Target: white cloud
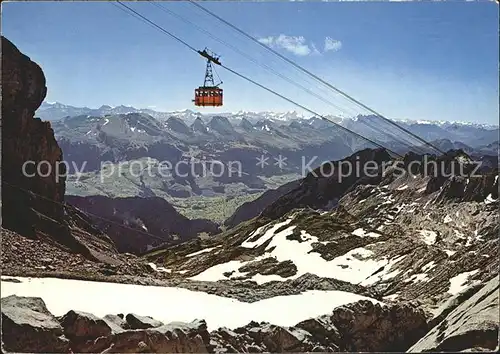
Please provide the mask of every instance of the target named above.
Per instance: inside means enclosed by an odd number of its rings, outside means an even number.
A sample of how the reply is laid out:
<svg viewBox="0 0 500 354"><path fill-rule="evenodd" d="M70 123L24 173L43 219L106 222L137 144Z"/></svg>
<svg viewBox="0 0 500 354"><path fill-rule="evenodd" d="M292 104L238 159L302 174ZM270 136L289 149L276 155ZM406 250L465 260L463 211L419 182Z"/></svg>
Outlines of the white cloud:
<svg viewBox="0 0 500 354"><path fill-rule="evenodd" d="M336 51L340 50L342 46L342 42L338 40L335 40L329 37L327 37L325 38L324 47L324 52L332 51Z"/></svg>
<svg viewBox="0 0 500 354"><path fill-rule="evenodd" d="M321 52L312 41L307 41L305 37L301 36L290 36L281 34L278 36L271 36L260 38L259 41L264 44L275 49L284 49L298 56L321 55ZM337 51L341 49L342 45L341 41L335 40L327 36L325 39L323 52L333 51Z"/></svg>
<svg viewBox="0 0 500 354"><path fill-rule="evenodd" d="M286 50L298 56L306 56L311 54L315 52L315 48L313 44L309 45L306 40L303 36L289 36L282 34L278 36L270 36L259 39L260 42L274 48L281 48Z"/></svg>

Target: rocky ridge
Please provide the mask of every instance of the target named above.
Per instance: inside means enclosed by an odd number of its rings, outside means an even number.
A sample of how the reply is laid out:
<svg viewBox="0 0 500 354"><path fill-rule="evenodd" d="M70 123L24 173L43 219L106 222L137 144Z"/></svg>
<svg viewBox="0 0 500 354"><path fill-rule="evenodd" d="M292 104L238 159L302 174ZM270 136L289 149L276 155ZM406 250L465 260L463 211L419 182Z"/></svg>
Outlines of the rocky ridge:
<svg viewBox="0 0 500 354"><path fill-rule="evenodd" d="M300 322L292 327L285 327L264 323L251 322L247 326L232 329L222 328L209 332L204 320L195 320L190 323L181 323L177 322L165 324L151 317L128 314L107 315L101 318L88 313L71 310L59 318L51 314L41 298L20 297L13 295L2 299L2 320L4 324L2 331L3 348L8 352L39 352L40 350L50 352L119 352L123 353L152 352L201 352L210 353L243 352L364 351L404 350L427 331L426 319L422 311L409 304L398 304L386 306L365 301L337 308L330 314Z"/></svg>

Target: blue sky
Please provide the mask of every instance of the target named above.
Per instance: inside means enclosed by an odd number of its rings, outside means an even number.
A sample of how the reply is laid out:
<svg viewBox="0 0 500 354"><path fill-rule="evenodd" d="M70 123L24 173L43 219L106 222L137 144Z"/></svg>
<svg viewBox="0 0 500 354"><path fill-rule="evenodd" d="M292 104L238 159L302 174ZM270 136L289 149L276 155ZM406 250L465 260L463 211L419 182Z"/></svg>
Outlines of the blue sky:
<svg viewBox="0 0 500 354"><path fill-rule="evenodd" d="M471 121L498 124L498 5L493 2L469 3L455 1L434 3L298 2L212 2L201 4L220 16L376 110L392 118ZM2 8L2 33L43 68L47 81L48 90L47 101L56 101L77 106L97 107L103 104L154 108L160 110L195 109L191 101L194 89L203 83L205 64L203 59L179 43L108 2L4 2ZM251 57L306 87L343 109L338 110L274 75L227 47L150 3L125 2L129 6L197 48L207 47L219 54L225 65L264 84L318 112L351 115L366 112L326 89L249 40L187 2L161 2L162 6L185 18ZM223 82L225 105L219 109L199 109L208 112L250 110L255 111L274 110L281 111L296 110L295 106L237 77L221 68L216 68Z"/></svg>

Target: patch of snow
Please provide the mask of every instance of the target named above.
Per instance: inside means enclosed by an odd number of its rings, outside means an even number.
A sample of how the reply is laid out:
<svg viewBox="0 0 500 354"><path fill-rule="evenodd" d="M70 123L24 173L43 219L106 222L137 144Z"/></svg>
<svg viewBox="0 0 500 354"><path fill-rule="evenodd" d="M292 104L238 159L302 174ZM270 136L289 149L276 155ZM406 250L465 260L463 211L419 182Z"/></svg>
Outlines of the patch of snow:
<svg viewBox="0 0 500 354"><path fill-rule="evenodd" d="M243 265L270 257L274 258L279 262L291 260L297 268L297 273L293 276L286 278L271 275L267 276L262 275L251 279L259 283L262 283L275 280L280 280L295 279L306 273L310 273L315 274L321 277L332 278L347 281L353 283L359 283L365 279L382 266L387 265L387 259L376 261L368 258L374 253L364 248L358 248L354 249L349 252L330 261L325 260L318 252L312 252L312 244L319 241L316 236L312 236L303 230L301 232L302 243L295 240L288 240L286 237L292 233L295 226L291 226L284 230L276 234L268 234L269 231L275 232L277 228L281 227L284 223L278 223L282 225L276 224L272 229L268 230L259 240L255 241L260 243L262 239L268 240L272 239L263 255L259 256L248 262L236 261L232 261L214 266L191 278L192 280L209 281L216 281L228 278L222 273L229 272L234 272L231 277L245 275L238 271Z"/></svg>
<svg viewBox="0 0 500 354"><path fill-rule="evenodd" d="M359 284L363 286L367 286L372 285L380 281L388 280L393 278L398 275L402 271L396 269L390 272L389 271L393 266L406 257L406 255L398 257L387 262L383 269L375 274L371 275L360 283Z"/></svg>
<svg viewBox="0 0 500 354"><path fill-rule="evenodd" d="M469 272L465 272L461 273L454 277L449 280L450 282L450 286L448 291L447 292L453 295L454 295L460 292L466 288L467 288L467 285L466 285L468 278L472 276L478 272L479 271L478 269Z"/></svg>
<svg viewBox="0 0 500 354"><path fill-rule="evenodd" d="M410 282L415 283L420 282L424 282L429 280L428 275L427 273L419 273L413 275L409 278L404 281L406 283Z"/></svg>
<svg viewBox="0 0 500 354"><path fill-rule="evenodd" d="M85 135L89 135L92 131L93 130L89 130Z"/></svg>
<svg viewBox="0 0 500 354"><path fill-rule="evenodd" d="M383 297L384 300L391 300L389 301L396 300L399 296L399 294L395 293L396 294L393 294Z"/></svg>
<svg viewBox="0 0 500 354"><path fill-rule="evenodd" d="M109 123L109 119L107 118L105 118L105 123L104 121L103 126L107 125Z"/></svg>
<svg viewBox="0 0 500 354"><path fill-rule="evenodd" d="M156 264L152 263L148 263L149 266L155 271L160 272L164 272L171 273L172 271L173 270L162 267L158 267Z"/></svg>
<svg viewBox="0 0 500 354"><path fill-rule="evenodd" d="M386 260L378 261L367 259L374 253L364 248L357 248L352 250L341 256L337 257L330 261L325 260L319 253L311 252L313 243L318 242L317 238L302 231L301 235L308 238L310 242L300 242L293 240L286 240L286 233L280 233L275 236L266 249L274 248L269 255L276 258L280 262L290 260L294 263L297 268L297 274L287 279L296 278L306 273L310 273L315 274L320 277L333 278L353 283L359 283L387 262Z"/></svg>
<svg viewBox="0 0 500 354"><path fill-rule="evenodd" d="M275 236L275 231L282 227L282 226L287 225L293 220L290 218L285 221L280 223L275 224L275 225L264 233L265 234L255 241L248 241L257 235L260 234L261 228L257 229L257 231L251 234L251 236L241 244L241 247L248 248L255 248L260 246ZM288 236L292 233L289 228L281 232L277 235L286 231Z"/></svg>
<svg viewBox="0 0 500 354"><path fill-rule="evenodd" d="M244 265L245 263L241 261L237 261L233 260L225 263L215 265L209 268L197 275L190 278L191 280L202 281L216 281L226 279L228 279L222 274L228 272L233 272Z"/></svg>
<svg viewBox="0 0 500 354"><path fill-rule="evenodd" d="M214 247L203 249L199 251L186 255L185 257L192 257L201 254L205 253L210 252L215 249L222 246L219 245Z"/></svg>
<svg viewBox="0 0 500 354"><path fill-rule="evenodd" d="M353 235L361 237L370 237L377 238L381 236L380 234L372 232L366 233L363 228L358 228L352 232L352 236Z"/></svg>
<svg viewBox="0 0 500 354"><path fill-rule="evenodd" d="M485 204L490 204L495 202L499 199L494 199L492 198L492 194L490 193L486 198L484 201Z"/></svg>
<svg viewBox="0 0 500 354"><path fill-rule="evenodd" d="M250 280L254 281L258 284L264 284L268 282L277 281L282 281L287 280L282 277L278 275L274 274L267 275L257 274L250 279ZM243 274L238 274L241 275L245 275Z"/></svg>
<svg viewBox="0 0 500 354"><path fill-rule="evenodd" d="M427 244L428 245L432 245L436 242L436 238L437 236L436 232L428 230L420 230L419 232L420 234L423 238L423 242Z"/></svg>
<svg viewBox="0 0 500 354"><path fill-rule="evenodd" d="M72 310L88 312L100 317L115 313L134 313L144 316L151 316L164 323L177 322L190 322L197 318L206 319L209 332L223 326L232 329L246 325L253 320L259 322L263 321L280 326L292 326L301 321L329 313L336 307L362 300L367 300L383 305L385 304L374 299L343 291L307 291L299 295L279 296L250 303L241 302L235 299L174 287L150 286L50 278L28 278L16 277L21 283L6 282L2 281L2 297L12 295L38 297L43 299L49 311L56 316L61 316ZM166 298L177 306L164 306ZM228 312L231 316L220 316Z"/></svg>
<svg viewBox="0 0 500 354"><path fill-rule="evenodd" d="M454 255L456 252L457 254L457 251L445 250L444 249L444 254L445 252L447 256L450 257Z"/></svg>
<svg viewBox="0 0 500 354"><path fill-rule="evenodd" d="M435 267L436 265L434 261L431 261L425 265L421 268L424 272L431 269Z"/></svg>
<svg viewBox="0 0 500 354"><path fill-rule="evenodd" d="M405 184L405 185L398 187L397 190L400 191L406 190L408 187L409 186Z"/></svg>
<svg viewBox="0 0 500 354"><path fill-rule="evenodd" d="M453 219L448 215L446 215L444 219L444 223L449 223L453 221Z"/></svg>

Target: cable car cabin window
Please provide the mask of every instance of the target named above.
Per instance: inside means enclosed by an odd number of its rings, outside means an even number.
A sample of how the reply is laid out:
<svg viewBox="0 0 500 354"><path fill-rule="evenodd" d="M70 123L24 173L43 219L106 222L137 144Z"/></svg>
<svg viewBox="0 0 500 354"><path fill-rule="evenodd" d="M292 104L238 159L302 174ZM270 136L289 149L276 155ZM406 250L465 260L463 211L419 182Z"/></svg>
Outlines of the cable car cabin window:
<svg viewBox="0 0 500 354"><path fill-rule="evenodd" d="M195 105L200 106L222 106L223 104L222 96L223 90L219 88L215 87L200 87L195 90Z"/></svg>

